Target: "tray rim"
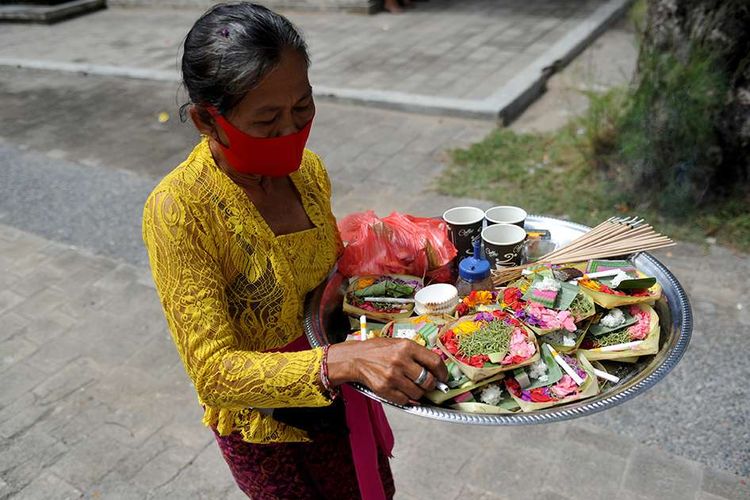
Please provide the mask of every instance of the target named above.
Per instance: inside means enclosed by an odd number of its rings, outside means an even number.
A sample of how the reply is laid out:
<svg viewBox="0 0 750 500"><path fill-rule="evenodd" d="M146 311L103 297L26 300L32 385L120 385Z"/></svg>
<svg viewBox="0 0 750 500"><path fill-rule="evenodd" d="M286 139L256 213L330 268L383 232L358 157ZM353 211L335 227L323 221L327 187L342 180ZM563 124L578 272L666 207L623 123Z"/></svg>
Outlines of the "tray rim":
<svg viewBox="0 0 750 500"><path fill-rule="evenodd" d="M665 377L678 363L686 352L692 334L693 322L692 311L687 294L675 276L668 268L648 252L640 252L631 257L634 261L642 259L662 273L667 282L661 284L665 295L668 291L673 292L677 299L676 310L670 306L671 323L678 326L676 341L671 343L672 347L661 362L647 375L624 386L623 390L599 399L587 399L561 407L556 407L529 413L503 414L490 414L468 413L456 410L431 406L403 406L381 398L365 386L357 383L350 384L358 391L373 399L411 414L446 422L480 425L523 425L556 422L593 414L623 403L648 390ZM331 276L308 295L305 303L304 322L304 331L312 347L322 347L322 343L316 334L313 326L317 312L315 305L316 297L318 305L324 289ZM527 218L528 223L560 227L582 232L590 230L588 226L551 217L530 214ZM655 356L654 360L669 346L665 344ZM680 313L679 318L675 317L675 310ZM661 323L662 330L668 326Z"/></svg>

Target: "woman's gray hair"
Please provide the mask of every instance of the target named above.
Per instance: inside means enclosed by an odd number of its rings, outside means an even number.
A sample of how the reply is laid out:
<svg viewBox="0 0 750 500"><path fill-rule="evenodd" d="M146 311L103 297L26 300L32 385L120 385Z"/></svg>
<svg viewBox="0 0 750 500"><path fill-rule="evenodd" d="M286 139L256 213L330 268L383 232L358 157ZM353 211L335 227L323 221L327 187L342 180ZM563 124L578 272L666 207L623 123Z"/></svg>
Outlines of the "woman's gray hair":
<svg viewBox="0 0 750 500"><path fill-rule="evenodd" d="M309 65L307 45L295 26L287 18L260 5L249 2L219 3L200 17L193 26L185 39L182 60L182 79L191 103L197 105L202 117L210 122L210 117L205 108L213 105L224 116L240 102L245 94L259 84L263 77L279 64L282 52L289 48L299 51ZM185 105L180 112L184 117Z"/></svg>

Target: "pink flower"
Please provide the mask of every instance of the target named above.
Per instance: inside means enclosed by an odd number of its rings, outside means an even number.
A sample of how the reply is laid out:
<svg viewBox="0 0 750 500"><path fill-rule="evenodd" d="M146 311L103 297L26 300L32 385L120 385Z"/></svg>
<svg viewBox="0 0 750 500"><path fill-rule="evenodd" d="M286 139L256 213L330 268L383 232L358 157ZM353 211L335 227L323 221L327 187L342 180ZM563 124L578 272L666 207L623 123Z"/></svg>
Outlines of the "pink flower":
<svg viewBox="0 0 750 500"><path fill-rule="evenodd" d="M576 332L577 328L574 322L574 319L570 311L564 310L566 311L560 311L557 315L557 319L561 326L563 328L570 332Z"/></svg>
<svg viewBox="0 0 750 500"><path fill-rule="evenodd" d="M557 311L546 308L539 303L531 302L528 307L528 314L533 317L539 320L541 327L545 329L564 329L573 333L577 329L572 314L568 311Z"/></svg>
<svg viewBox="0 0 750 500"><path fill-rule="evenodd" d="M566 374L553 386L552 385L551 390L555 396L559 398L563 398L578 391L578 386L575 382L570 376Z"/></svg>
<svg viewBox="0 0 750 500"><path fill-rule="evenodd" d="M516 328L512 334L508 353L502 361L501 365L517 364L526 360L534 355L536 351L534 344L530 342L524 333L520 328Z"/></svg>
<svg viewBox="0 0 750 500"><path fill-rule="evenodd" d="M628 331L631 340L642 340L646 338L650 331L650 314L637 306L631 306L630 311L629 311L631 315L638 318L638 322L630 327Z"/></svg>

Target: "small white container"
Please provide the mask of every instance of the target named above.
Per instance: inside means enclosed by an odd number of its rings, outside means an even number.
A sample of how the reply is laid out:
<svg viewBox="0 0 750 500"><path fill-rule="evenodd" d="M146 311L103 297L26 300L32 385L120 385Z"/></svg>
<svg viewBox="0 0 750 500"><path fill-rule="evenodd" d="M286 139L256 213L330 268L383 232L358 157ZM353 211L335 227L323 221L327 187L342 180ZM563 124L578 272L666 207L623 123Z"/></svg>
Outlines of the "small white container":
<svg viewBox="0 0 750 500"><path fill-rule="evenodd" d="M439 315L440 314L452 314L459 303L458 292L455 286L448 284L435 284L424 287L415 294L415 311L418 315L429 314Z"/></svg>

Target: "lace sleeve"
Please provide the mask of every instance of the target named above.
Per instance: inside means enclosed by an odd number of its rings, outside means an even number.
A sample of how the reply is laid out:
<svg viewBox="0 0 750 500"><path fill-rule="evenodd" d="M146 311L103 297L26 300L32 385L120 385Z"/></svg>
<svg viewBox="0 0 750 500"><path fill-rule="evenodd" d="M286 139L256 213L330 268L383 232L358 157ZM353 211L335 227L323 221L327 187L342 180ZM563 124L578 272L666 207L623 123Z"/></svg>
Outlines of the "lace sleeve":
<svg viewBox="0 0 750 500"><path fill-rule="evenodd" d="M313 174L314 179L320 190L322 197L322 205L326 207L326 216L329 220L329 222L335 231L336 249L337 256L340 257L343 252L343 243L338 232L336 219L331 209L332 195L332 184L326 168L323 161L318 155L313 153L315 160L315 167Z"/></svg>
<svg viewBox="0 0 750 500"><path fill-rule="evenodd" d="M149 256L153 276L170 331L180 356L202 402L212 407L237 410L251 407L262 408L306 406L325 406L331 402L322 391L319 380L322 350L318 349L291 353L261 353L238 349L225 295L225 282L217 256L215 242L188 207L170 194L160 191L152 194L146 204L143 219L143 237Z"/></svg>

